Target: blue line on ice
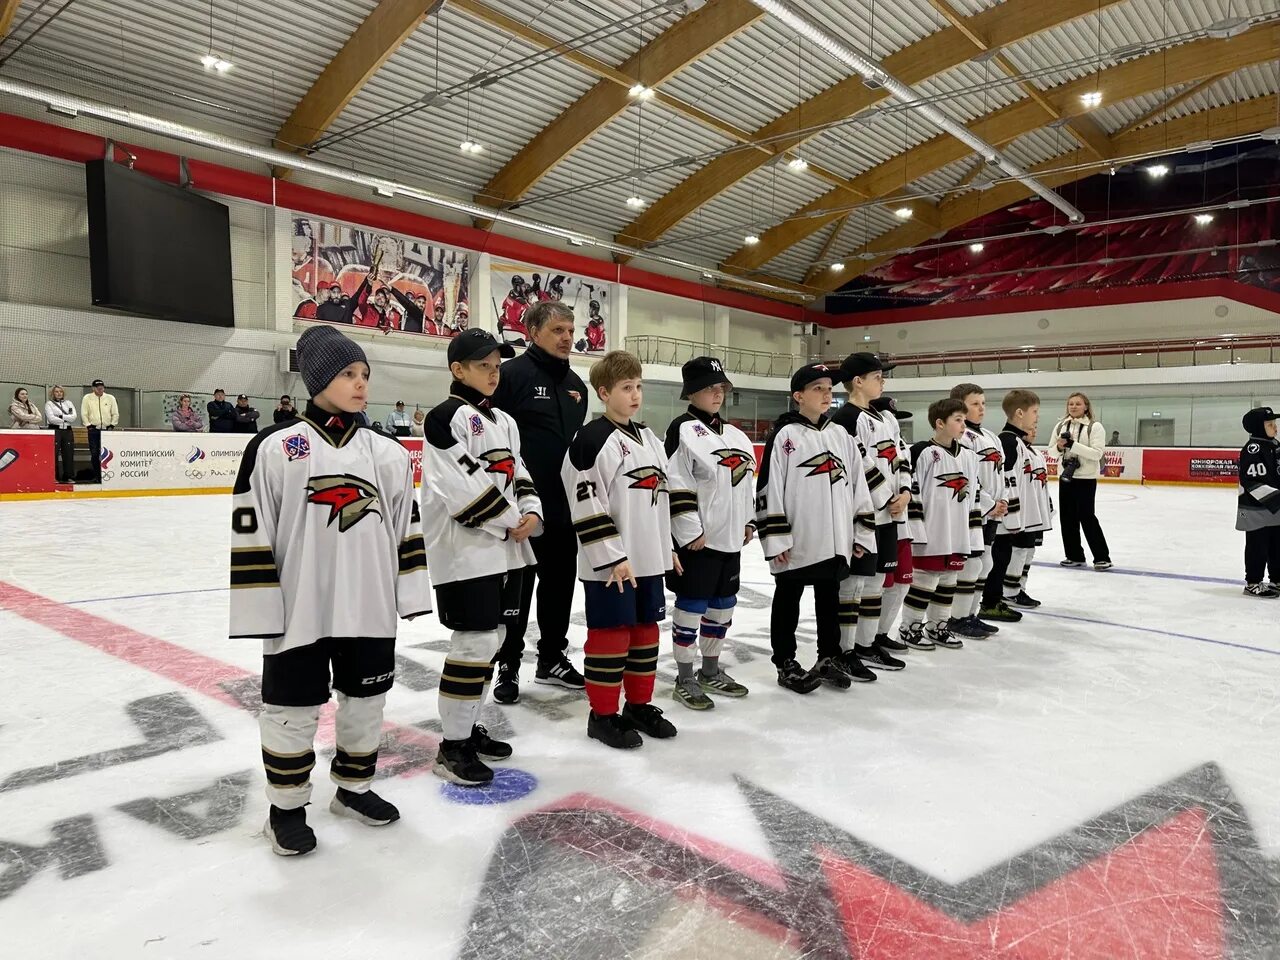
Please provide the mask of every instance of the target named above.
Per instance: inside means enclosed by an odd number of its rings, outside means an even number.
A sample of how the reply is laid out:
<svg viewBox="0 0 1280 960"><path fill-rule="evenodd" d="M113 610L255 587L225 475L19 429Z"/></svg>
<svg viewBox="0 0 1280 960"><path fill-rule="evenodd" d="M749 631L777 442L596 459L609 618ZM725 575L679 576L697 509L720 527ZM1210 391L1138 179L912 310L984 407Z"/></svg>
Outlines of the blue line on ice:
<svg viewBox="0 0 1280 960"><path fill-rule="evenodd" d="M1223 578L1142 570L1113 568L1105 572L1107 576L1117 575L1220 584L1239 586L1243 583L1240 579ZM1063 568L1058 563L1046 561L1033 561L1032 566L1053 569L1061 569L1071 573L1086 572L1095 572L1090 567L1074 568Z"/></svg>

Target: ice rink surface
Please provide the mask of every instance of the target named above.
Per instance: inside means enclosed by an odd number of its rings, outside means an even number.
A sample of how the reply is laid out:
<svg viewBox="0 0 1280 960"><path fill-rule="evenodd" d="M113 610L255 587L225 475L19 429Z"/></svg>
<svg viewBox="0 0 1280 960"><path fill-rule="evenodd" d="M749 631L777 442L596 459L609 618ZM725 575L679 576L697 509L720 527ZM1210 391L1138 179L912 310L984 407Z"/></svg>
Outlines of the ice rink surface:
<svg viewBox="0 0 1280 960"><path fill-rule="evenodd" d="M259 645L226 639L228 497L0 503L0 955L17 958L307 957L344 958L869 958L891 960L1280 957L1280 603L1241 596L1242 535L1234 533L1232 491L1106 486L1097 500L1118 568L1108 573L1060 569L1057 533L1039 553L1028 590L1045 605L989 641L907 655L907 670L852 689L798 696L777 687L768 657L769 574L755 544L745 554L743 592L723 663L752 693L698 715L672 702L668 622L656 698L680 736L620 754L585 738L586 698L533 684L528 665L519 705L486 708L485 722L516 751L492 789L465 793L430 775L438 727L435 691L448 633L431 619L401 625L397 686L390 694L379 791L402 809L402 821L377 830L331 816L323 749L310 816L321 846L304 859L276 858L260 834L266 811L255 718ZM579 593L571 653L579 664L584 631ZM807 613L800 658L813 661L813 630Z"/></svg>

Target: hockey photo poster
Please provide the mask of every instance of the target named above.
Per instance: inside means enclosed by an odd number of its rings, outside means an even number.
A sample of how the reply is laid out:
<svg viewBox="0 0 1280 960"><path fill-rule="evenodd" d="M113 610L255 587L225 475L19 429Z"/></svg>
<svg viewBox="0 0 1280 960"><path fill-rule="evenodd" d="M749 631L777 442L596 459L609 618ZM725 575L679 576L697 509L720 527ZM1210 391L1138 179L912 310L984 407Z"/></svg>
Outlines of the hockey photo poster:
<svg viewBox="0 0 1280 960"><path fill-rule="evenodd" d="M491 294L501 340L519 349L529 345L529 335L523 319L526 310L540 302L557 301L569 306L574 312L576 320L573 352L585 354L603 354L608 349L606 332L611 308L611 283L597 279L580 277L534 266L494 261L491 267Z"/></svg>
<svg viewBox="0 0 1280 960"><path fill-rule="evenodd" d="M467 328L470 320L469 283L471 268L467 251L433 245L429 242L296 215L292 221L290 260L295 318L373 327L389 334L393 331L451 338Z"/></svg>

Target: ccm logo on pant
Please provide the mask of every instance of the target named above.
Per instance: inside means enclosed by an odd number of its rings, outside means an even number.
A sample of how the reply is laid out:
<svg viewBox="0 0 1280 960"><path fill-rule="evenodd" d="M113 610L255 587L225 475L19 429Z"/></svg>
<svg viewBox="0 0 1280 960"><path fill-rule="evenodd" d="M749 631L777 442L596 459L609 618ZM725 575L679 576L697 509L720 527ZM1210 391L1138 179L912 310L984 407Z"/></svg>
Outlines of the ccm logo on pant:
<svg viewBox="0 0 1280 960"><path fill-rule="evenodd" d="M394 670L374 677L365 678L361 681L362 685L370 685L386 681L392 679L394 676Z"/></svg>

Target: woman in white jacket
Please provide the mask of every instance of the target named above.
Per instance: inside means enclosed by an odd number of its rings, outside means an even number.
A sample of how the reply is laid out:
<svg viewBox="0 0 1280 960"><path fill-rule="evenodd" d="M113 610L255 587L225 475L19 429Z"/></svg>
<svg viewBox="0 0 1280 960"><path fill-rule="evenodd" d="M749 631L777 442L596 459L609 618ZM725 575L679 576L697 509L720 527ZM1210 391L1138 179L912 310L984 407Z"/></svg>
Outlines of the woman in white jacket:
<svg viewBox="0 0 1280 960"><path fill-rule="evenodd" d="M15 390L13 400L9 406L10 424L10 429L41 429L43 425L43 418L38 408L30 401L28 391L21 387Z"/></svg>
<svg viewBox="0 0 1280 960"><path fill-rule="evenodd" d="M1095 511L1095 501L1102 460L1105 452L1106 432L1102 424L1094 419L1089 399L1082 393L1072 393L1067 401L1067 415L1054 426L1050 442L1061 458L1059 473L1059 496L1061 533L1065 556L1061 566L1079 567L1086 563L1080 537L1082 527L1093 557L1095 569L1104 570L1112 566L1108 545Z"/></svg>
<svg viewBox="0 0 1280 960"><path fill-rule="evenodd" d="M45 416L48 423L55 433L55 476L58 483L74 483L74 440L72 426L77 418L76 405L65 399L65 389L60 386L54 386L50 393L50 397L45 406Z"/></svg>

